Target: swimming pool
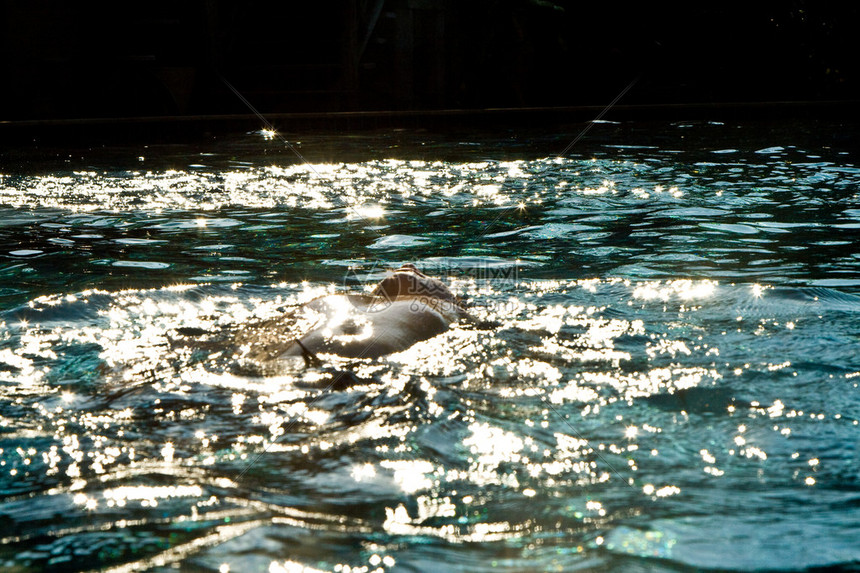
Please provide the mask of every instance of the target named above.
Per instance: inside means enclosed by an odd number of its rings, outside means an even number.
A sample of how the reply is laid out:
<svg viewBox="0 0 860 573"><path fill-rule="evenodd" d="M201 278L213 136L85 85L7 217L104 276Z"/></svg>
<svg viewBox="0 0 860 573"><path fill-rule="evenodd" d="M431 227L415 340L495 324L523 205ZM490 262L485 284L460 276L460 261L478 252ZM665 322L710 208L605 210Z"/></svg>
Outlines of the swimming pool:
<svg viewBox="0 0 860 573"><path fill-rule="evenodd" d="M221 571L652 570L799 570L860 562L860 393L860 172L849 126L801 120L777 125L709 122L600 123L563 159L554 157L575 134L519 130L481 134L411 131L296 137L304 164L268 133L251 133L190 144L6 152L0 180L0 565L10 570L180 569ZM405 261L446 280L478 319L388 358L261 372L240 368L219 343L218 333L285 312L302 301L331 292L361 291ZM355 384L330 387L334 368L355 373ZM177 332L201 333L210 344L183 343Z"/></svg>

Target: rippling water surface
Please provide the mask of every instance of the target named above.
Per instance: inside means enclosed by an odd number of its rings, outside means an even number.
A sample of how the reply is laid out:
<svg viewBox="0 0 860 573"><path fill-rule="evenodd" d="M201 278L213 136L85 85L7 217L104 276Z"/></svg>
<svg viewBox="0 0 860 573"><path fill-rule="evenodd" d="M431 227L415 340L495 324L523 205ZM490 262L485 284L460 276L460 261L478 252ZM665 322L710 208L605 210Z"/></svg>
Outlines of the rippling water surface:
<svg viewBox="0 0 860 573"><path fill-rule="evenodd" d="M0 568L17 571L110 570L313 571L748 570L856 566L860 560L860 248L860 176L848 126L801 123L778 126L717 124L598 124L566 159L553 157L575 134L436 135L420 132L306 138L298 146L310 163L301 163L277 142L256 133L191 145L5 152L0 161ZM362 290L405 261L449 281L477 319L385 359L328 362L314 368L250 370L234 360L224 335L325 293Z"/></svg>

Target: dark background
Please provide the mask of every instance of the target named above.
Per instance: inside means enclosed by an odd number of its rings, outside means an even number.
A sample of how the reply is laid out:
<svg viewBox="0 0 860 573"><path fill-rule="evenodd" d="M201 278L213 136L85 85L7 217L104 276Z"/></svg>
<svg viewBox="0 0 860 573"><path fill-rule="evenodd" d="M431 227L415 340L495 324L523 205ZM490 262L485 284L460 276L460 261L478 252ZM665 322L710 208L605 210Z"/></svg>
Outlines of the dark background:
<svg viewBox="0 0 860 573"><path fill-rule="evenodd" d="M226 87L225 78L264 114L322 112L604 106L636 78L640 78L621 102L628 105L731 104L750 102L859 100L860 5L851 2L773 1L660 3L582 2L567 0L326 0L313 2L188 0L133 2L3 1L0 5L3 44L0 53L0 121L248 114L248 108Z"/></svg>

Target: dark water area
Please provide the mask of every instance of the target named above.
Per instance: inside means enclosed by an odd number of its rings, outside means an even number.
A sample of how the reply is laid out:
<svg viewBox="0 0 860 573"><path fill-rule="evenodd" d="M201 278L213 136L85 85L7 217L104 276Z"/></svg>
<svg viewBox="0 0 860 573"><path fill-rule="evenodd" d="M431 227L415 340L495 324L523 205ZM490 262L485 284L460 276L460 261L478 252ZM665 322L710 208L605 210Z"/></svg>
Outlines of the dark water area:
<svg viewBox="0 0 860 573"><path fill-rule="evenodd" d="M555 157L581 129L438 133L415 130L288 137L306 163L271 133L255 132L185 144L6 149L0 157L0 568L16 571L257 571L804 570L857 567L860 562L860 322L860 161L854 124L799 120L774 123L596 123L564 158ZM322 365L250 371L237 363L220 336L324 294L362 291L406 261L447 281L478 320L381 359L326 359ZM333 383L344 370L353 374L352 384Z"/></svg>

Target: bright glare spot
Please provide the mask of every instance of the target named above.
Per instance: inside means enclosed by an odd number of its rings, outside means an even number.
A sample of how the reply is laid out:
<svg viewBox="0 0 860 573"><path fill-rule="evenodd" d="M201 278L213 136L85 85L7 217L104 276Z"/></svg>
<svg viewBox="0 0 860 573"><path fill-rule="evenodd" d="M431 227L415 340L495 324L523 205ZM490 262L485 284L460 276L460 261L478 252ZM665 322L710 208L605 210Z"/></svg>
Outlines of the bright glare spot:
<svg viewBox="0 0 860 573"><path fill-rule="evenodd" d="M718 283L709 280L695 281L685 279L666 282L654 281L645 283L638 286L634 289L633 296L640 299L647 300L660 300L666 302L675 296L682 300L701 299L708 298L713 295Z"/></svg>
<svg viewBox="0 0 860 573"><path fill-rule="evenodd" d="M225 563L222 563L219 567L219 573L228 573L230 572L230 568L229 564Z"/></svg>
<svg viewBox="0 0 860 573"><path fill-rule="evenodd" d="M412 493L432 487L433 482L425 476L433 472L434 467L429 461L423 460L410 461L408 460L400 460L396 461L384 461L380 463L381 467L394 470L394 480L401 488L405 493Z"/></svg>
<svg viewBox="0 0 860 573"><path fill-rule="evenodd" d="M635 426L628 426L625 431L625 436L627 439L631 439L635 438L638 434L638 428Z"/></svg>
<svg viewBox="0 0 860 573"><path fill-rule="evenodd" d="M763 294L763 287L759 284L756 284L752 285L753 296L756 298L761 298Z"/></svg>
<svg viewBox="0 0 860 573"><path fill-rule="evenodd" d="M198 227L203 228L207 226L207 220L203 218L199 218L195 220Z"/></svg>
<svg viewBox="0 0 860 573"><path fill-rule="evenodd" d="M269 129L261 129L260 132L264 139L265 140L272 140L274 139L276 135L276 131Z"/></svg>
<svg viewBox="0 0 860 573"><path fill-rule="evenodd" d="M586 503L586 509L590 511L596 511L600 515L605 515L605 510L603 507L601 502L592 500Z"/></svg>
<svg viewBox="0 0 860 573"><path fill-rule="evenodd" d="M376 471L374 465L371 463L364 463L366 464L357 465L352 469L351 475L355 481L360 482L366 479L372 478L376 476Z"/></svg>
<svg viewBox="0 0 860 573"><path fill-rule="evenodd" d="M397 508L393 509L388 507L385 508L386 516L385 522L383 524L383 528L390 533L405 532L410 531L409 527L411 520L407 510L403 504L399 504Z"/></svg>
<svg viewBox="0 0 860 573"><path fill-rule="evenodd" d="M104 491L103 495L105 499L115 502L117 505L122 506L128 501L132 500L136 501L153 502L159 499L163 499L185 497L197 498L203 495L203 491L201 487L197 485L181 485L179 486L122 486L110 489Z"/></svg>
<svg viewBox="0 0 860 573"><path fill-rule="evenodd" d="M811 486L815 484L816 482L816 480L812 477L810 476L805 479L805 483L807 486Z"/></svg>
<svg viewBox="0 0 860 573"><path fill-rule="evenodd" d="M680 493L682 491L676 486L671 485L658 489L655 493L657 497L666 497Z"/></svg>
<svg viewBox="0 0 860 573"><path fill-rule="evenodd" d="M779 364L773 364L768 366L768 370L771 371L777 371L791 366L791 362L790 361L786 361Z"/></svg>
<svg viewBox="0 0 860 573"><path fill-rule="evenodd" d="M161 450L161 454L164 459L166 463L173 463L174 452L175 452L173 444L171 442L167 442Z"/></svg>
<svg viewBox="0 0 860 573"><path fill-rule="evenodd" d="M269 566L268 573L323 573L320 569L313 568L294 561L287 561L280 563L272 561ZM361 569L352 569L352 571L358 571ZM338 571L337 567L334 571Z"/></svg>
<svg viewBox="0 0 860 573"><path fill-rule="evenodd" d="M97 500L86 495L87 494L79 493L73 497L73 504L83 506L86 510L91 511L95 510L98 506Z"/></svg>
<svg viewBox="0 0 860 573"><path fill-rule="evenodd" d="M535 490L531 488L526 488L528 489L523 490L523 494L527 497L533 497L537 494Z"/></svg>
<svg viewBox="0 0 860 573"><path fill-rule="evenodd" d="M474 423L468 426L473 435L463 440L463 444L469 448L471 453L478 456L477 462L489 468L494 468L504 462L516 462L520 460L519 452L524 448L524 442L514 434L497 428L485 423Z"/></svg>
<svg viewBox="0 0 860 573"><path fill-rule="evenodd" d="M353 207L354 214L363 219L378 219L384 217L386 212L383 206L376 204L366 204ZM353 218L351 215L347 218Z"/></svg>

